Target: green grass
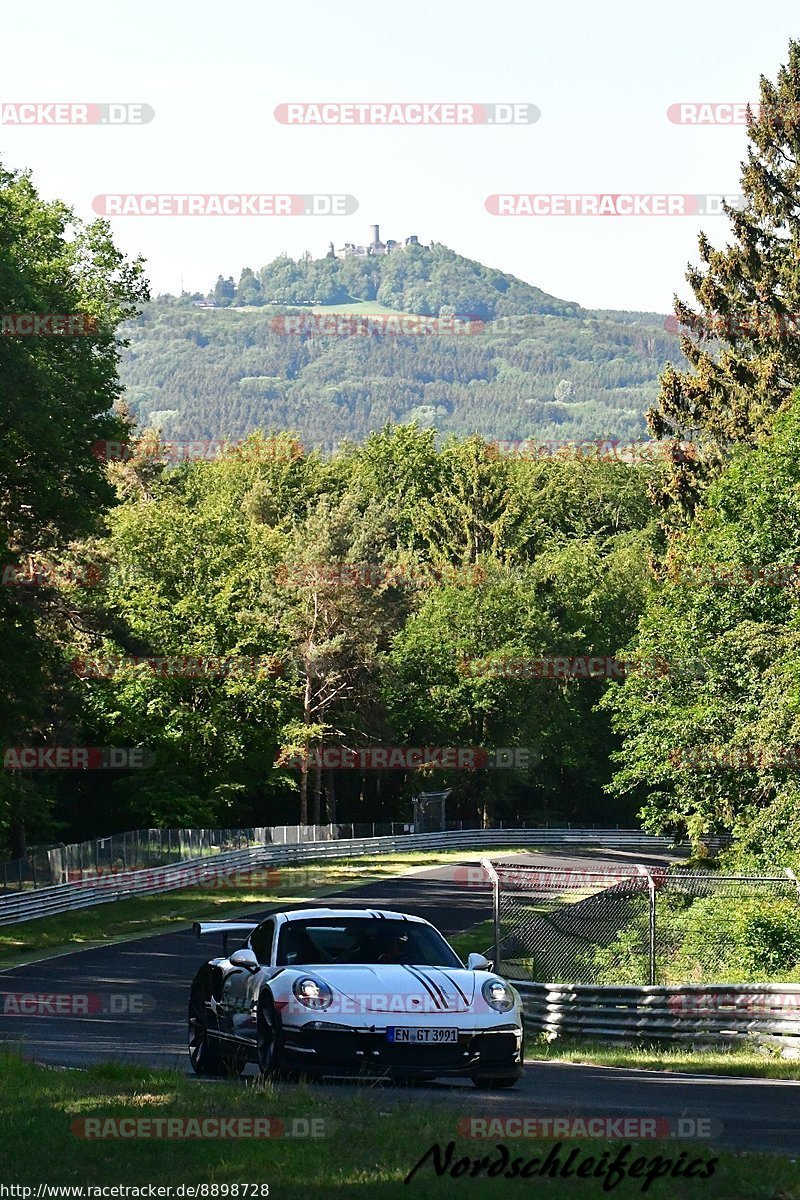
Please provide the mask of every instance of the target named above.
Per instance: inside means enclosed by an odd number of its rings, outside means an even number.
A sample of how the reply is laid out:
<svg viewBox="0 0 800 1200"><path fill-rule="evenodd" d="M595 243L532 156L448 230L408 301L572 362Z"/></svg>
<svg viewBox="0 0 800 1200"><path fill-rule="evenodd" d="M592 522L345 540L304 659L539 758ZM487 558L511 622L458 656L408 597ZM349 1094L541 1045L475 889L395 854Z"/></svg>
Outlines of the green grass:
<svg viewBox="0 0 800 1200"><path fill-rule="evenodd" d="M169 1072L155 1072L119 1065L80 1071L49 1070L0 1053L0 1157L4 1163L2 1183L9 1185L169 1185L194 1184L267 1184L275 1200L301 1200L357 1196L366 1200L403 1195L440 1200L456 1186L449 1176L438 1179L430 1163L421 1168L407 1188L402 1180L433 1144L455 1142L454 1159L494 1156L496 1143L503 1140L513 1157L545 1157L553 1142L508 1139L470 1140L457 1128L464 1107L424 1093L412 1104L398 1102L391 1088L368 1086L358 1089L319 1085L267 1086L258 1079L207 1084ZM656 1179L646 1195L662 1200L749 1200L800 1197L800 1167L787 1159L763 1155L720 1154L707 1142L684 1143L647 1141L632 1145L629 1158L662 1156L674 1163L682 1150L691 1158L719 1159L712 1179ZM84 1118L154 1118L273 1117L288 1125L294 1120L323 1121L326 1136L309 1139L92 1139L76 1136L71 1124ZM544 1177L519 1182L518 1194L596 1200L605 1195L600 1180L577 1178L567 1180ZM458 1186L465 1196L502 1197L508 1194L509 1180L465 1178ZM613 1156L622 1142L576 1141L562 1143L562 1159L574 1148L597 1159L606 1150ZM642 1179L626 1180L612 1191L623 1200L642 1194ZM476 1092L467 1093L473 1116L482 1110ZM490 1100L484 1108L491 1115L495 1106Z"/></svg>
<svg viewBox="0 0 800 1200"><path fill-rule="evenodd" d="M616 1044L564 1036L549 1042L544 1034L530 1034L526 1039L526 1054L528 1058L633 1069L714 1074L718 1075L800 1080L800 1060L784 1059L767 1047L762 1050L739 1043L721 1046L695 1048L667 1043Z"/></svg>
<svg viewBox="0 0 800 1200"><path fill-rule="evenodd" d="M459 956L465 961L470 952L484 953L492 945L494 935L493 920L490 918L454 935L449 936L448 940Z"/></svg>
<svg viewBox="0 0 800 1200"><path fill-rule="evenodd" d="M339 891L421 868L477 859L481 855L463 849L456 851L422 851L330 860L269 869L265 882L254 885L243 881L241 885L220 887L196 886L161 894L114 901L89 908L0 927L0 969L56 953L142 936L188 925L195 919L223 919L285 902L301 902L331 895ZM512 849L491 851L494 856L516 852Z"/></svg>

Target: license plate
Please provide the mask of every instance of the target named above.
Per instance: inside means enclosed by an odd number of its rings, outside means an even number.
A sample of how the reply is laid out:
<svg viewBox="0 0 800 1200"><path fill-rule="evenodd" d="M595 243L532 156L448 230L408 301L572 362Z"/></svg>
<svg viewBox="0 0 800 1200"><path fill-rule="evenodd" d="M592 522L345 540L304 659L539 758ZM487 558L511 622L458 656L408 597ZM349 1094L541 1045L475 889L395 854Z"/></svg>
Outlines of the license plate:
<svg viewBox="0 0 800 1200"><path fill-rule="evenodd" d="M388 1027L387 1032L387 1038L389 1042L421 1044L434 1043L438 1044L445 1043L458 1043L458 1030L454 1028L392 1027Z"/></svg>

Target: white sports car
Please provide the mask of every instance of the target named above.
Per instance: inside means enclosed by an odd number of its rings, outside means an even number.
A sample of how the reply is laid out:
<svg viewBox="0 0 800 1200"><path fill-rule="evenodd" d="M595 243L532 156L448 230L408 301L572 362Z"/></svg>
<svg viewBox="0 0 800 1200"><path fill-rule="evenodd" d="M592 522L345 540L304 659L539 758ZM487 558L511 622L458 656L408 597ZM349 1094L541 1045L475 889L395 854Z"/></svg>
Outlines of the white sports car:
<svg viewBox="0 0 800 1200"><path fill-rule="evenodd" d="M221 933L226 957L212 959L200 969L192 985L189 1007L189 1053L194 1072L203 1075L239 1074L248 1060L256 1062L264 1076L287 1078L301 1074L337 1076L376 1074L409 1080L466 1075L479 1087L513 1088L523 1071L523 1015L519 992L497 975L483 955L471 954L466 968L439 932L422 918L387 911L362 909L303 908L272 915L259 924L194 923L196 934ZM227 937L246 939L243 946L227 955Z"/></svg>

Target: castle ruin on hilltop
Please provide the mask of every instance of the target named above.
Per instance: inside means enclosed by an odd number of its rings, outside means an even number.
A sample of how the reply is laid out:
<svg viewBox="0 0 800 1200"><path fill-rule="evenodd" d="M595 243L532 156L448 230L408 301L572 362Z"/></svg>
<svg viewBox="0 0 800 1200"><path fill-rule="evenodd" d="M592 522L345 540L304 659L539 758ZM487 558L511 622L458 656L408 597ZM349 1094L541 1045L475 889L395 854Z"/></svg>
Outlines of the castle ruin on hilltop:
<svg viewBox="0 0 800 1200"><path fill-rule="evenodd" d="M326 257L339 259L353 257L368 257L385 256L399 249L420 244L417 235L411 235L400 241L388 239L385 243L380 240L379 224L369 226L371 240L365 245L356 245L352 243L346 243L341 247L336 249L333 242L329 242L329 249ZM429 248L433 248L432 242Z"/></svg>

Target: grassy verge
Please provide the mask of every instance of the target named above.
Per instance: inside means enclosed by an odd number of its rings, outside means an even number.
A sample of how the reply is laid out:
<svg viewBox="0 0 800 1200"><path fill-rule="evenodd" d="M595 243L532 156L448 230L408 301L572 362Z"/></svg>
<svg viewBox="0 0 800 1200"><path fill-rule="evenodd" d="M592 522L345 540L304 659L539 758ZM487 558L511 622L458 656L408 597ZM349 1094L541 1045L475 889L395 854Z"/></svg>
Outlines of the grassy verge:
<svg viewBox="0 0 800 1200"><path fill-rule="evenodd" d="M132 897L81 910L0 927L0 969L48 955L186 926L196 919L222 919L284 902L295 903L333 895L337 892L419 869L478 859L480 852L460 851L423 851L321 861L294 866L265 868L251 881L237 874L215 886L195 886L157 895ZM514 853L510 850L492 850L493 855Z"/></svg>
<svg viewBox="0 0 800 1200"><path fill-rule="evenodd" d="M3 1053L0 1057L0 1156L4 1162L2 1183L34 1187L38 1185L171 1185L174 1196L177 1185L268 1185L271 1199L306 1200L310 1196L380 1198L399 1194L438 1199L453 1185L449 1171L439 1179L429 1158L406 1187L403 1180L435 1142L443 1148L454 1141L453 1164L461 1158L496 1161L498 1141L507 1146L511 1158L544 1160L554 1143L497 1138L477 1140L465 1137L458 1125L464 1109L422 1092L415 1105L398 1105L387 1087L358 1089L313 1085L280 1089L256 1079L205 1085L176 1074L113 1065L82 1072L48 1070ZM631 1144L626 1159L669 1160L670 1168L698 1159L713 1172L710 1178L683 1179L670 1176L655 1180L645 1194L665 1200L729 1200L800 1196L800 1167L785 1158L717 1152L708 1142L685 1143L649 1141ZM206 1121L210 1118L277 1118L288 1130L304 1127L292 1122L323 1122L305 1127L326 1134L315 1138L187 1139L132 1136L130 1125L125 1138L84 1138L75 1122L128 1118L178 1118ZM518 1192L560 1198L566 1193L592 1200L607 1195L600 1178L543 1178L532 1173ZM591 1155L597 1165L604 1151L613 1159L624 1142L576 1141L560 1144L560 1164L575 1149L581 1162ZM508 1179L468 1177L460 1186L469 1196L498 1197L507 1194ZM623 1200L642 1195L644 1178L625 1178L612 1192ZM209 1186L205 1196L223 1196Z"/></svg>
<svg viewBox="0 0 800 1200"><path fill-rule="evenodd" d="M618 1045L562 1036L549 1043L544 1035L529 1035L526 1039L526 1058L635 1069L796 1080L800 1080L800 1060L782 1059L778 1053L765 1048L761 1050L739 1044L704 1048L697 1048L655 1043Z"/></svg>
<svg viewBox="0 0 800 1200"><path fill-rule="evenodd" d="M492 946L494 934L492 918L488 918L487 920L449 937L448 940L462 960L465 961L470 952L482 953Z"/></svg>

